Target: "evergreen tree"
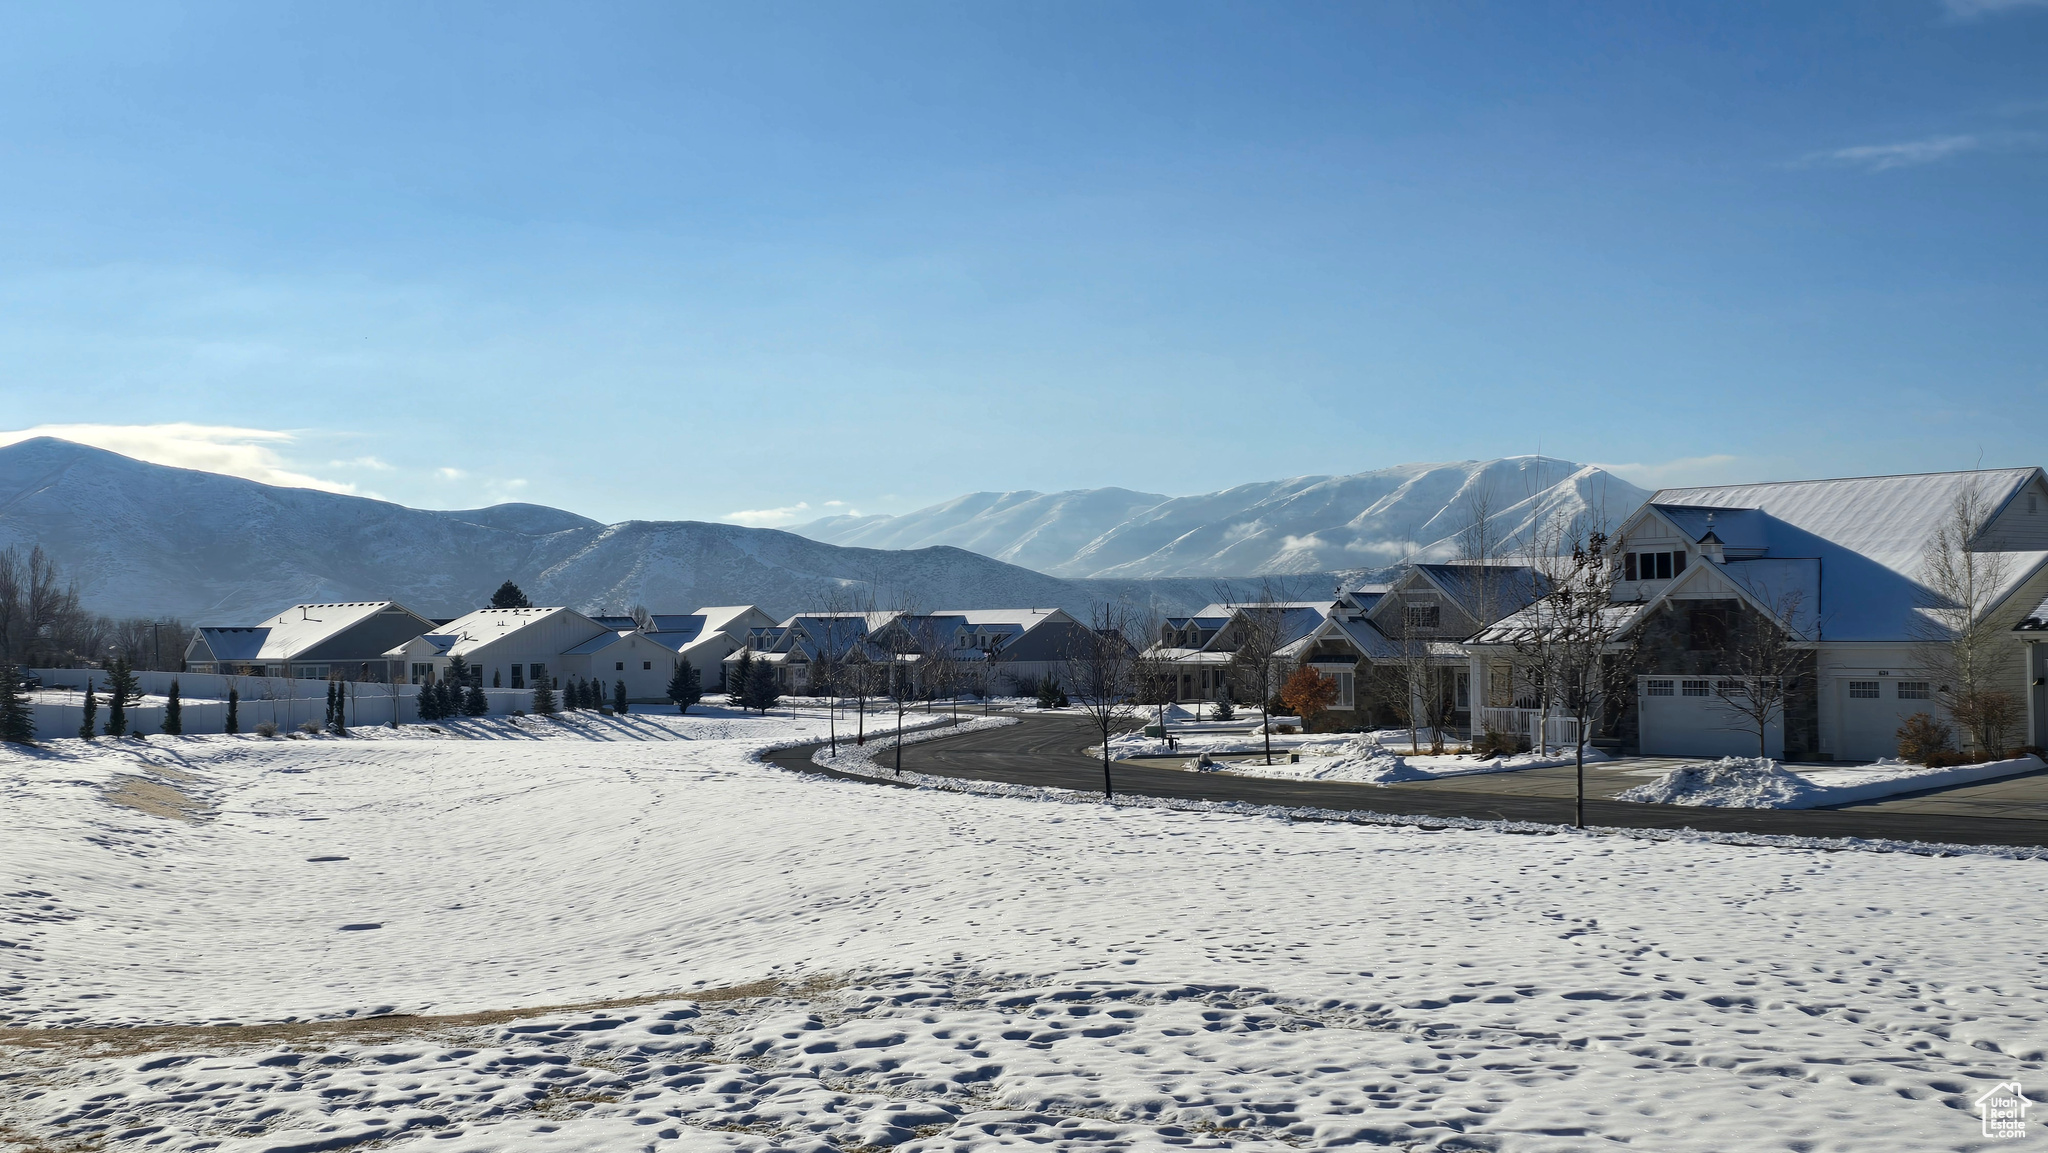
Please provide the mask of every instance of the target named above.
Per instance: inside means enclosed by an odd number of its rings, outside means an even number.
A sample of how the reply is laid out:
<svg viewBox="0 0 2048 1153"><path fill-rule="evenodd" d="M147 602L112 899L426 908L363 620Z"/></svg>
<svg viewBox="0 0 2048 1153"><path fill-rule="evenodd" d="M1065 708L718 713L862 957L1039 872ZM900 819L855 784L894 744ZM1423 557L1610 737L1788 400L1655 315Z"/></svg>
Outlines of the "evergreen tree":
<svg viewBox="0 0 2048 1153"><path fill-rule="evenodd" d="M424 723L439 719L437 708L439 697L436 686L430 683L422 683L418 687L415 703L418 719Z"/></svg>
<svg viewBox="0 0 2048 1153"><path fill-rule="evenodd" d="M326 689L325 713L323 727L331 729L335 723L336 701L336 682L330 679Z"/></svg>
<svg viewBox="0 0 2048 1153"><path fill-rule="evenodd" d="M89 741L95 738L94 726L97 709L97 699L94 692L92 678L89 677L85 689L83 703L83 718L79 733L80 738Z"/></svg>
<svg viewBox="0 0 2048 1153"><path fill-rule="evenodd" d="M550 716L556 712L556 701L554 692L545 680L537 681L533 692L532 711L535 715Z"/></svg>
<svg viewBox="0 0 2048 1153"><path fill-rule="evenodd" d="M616 713L623 715L627 713L629 708L629 702L626 684L621 678L615 682L613 694L613 706Z"/></svg>
<svg viewBox="0 0 2048 1153"><path fill-rule="evenodd" d="M238 709L239 697L238 689L231 687L228 694L224 726L224 732L229 735L236 735L239 731Z"/></svg>
<svg viewBox="0 0 2048 1153"><path fill-rule="evenodd" d="M465 658L457 655L451 656L446 680L459 688L464 687L478 675L478 670L473 670Z"/></svg>
<svg viewBox="0 0 2048 1153"><path fill-rule="evenodd" d="M746 703L763 714L780 701L779 685L774 667L765 661L754 662L747 679Z"/></svg>
<svg viewBox="0 0 2048 1153"><path fill-rule="evenodd" d="M728 705L735 707L744 708L748 707L748 687L750 683L752 670L756 663L752 656L751 650L741 649L739 658L727 675L727 689Z"/></svg>
<svg viewBox="0 0 2048 1153"><path fill-rule="evenodd" d="M167 735L182 735L182 706L178 681L174 678L169 688L164 715L162 732Z"/></svg>
<svg viewBox="0 0 2048 1153"><path fill-rule="evenodd" d="M492 689L501 688L501 670L494 669L492 675Z"/></svg>
<svg viewBox="0 0 2048 1153"><path fill-rule="evenodd" d="M127 658L123 656L110 660L108 664L109 692L109 708L104 730L107 735L119 738L128 735L126 707L137 698L136 681Z"/></svg>
<svg viewBox="0 0 2048 1153"><path fill-rule="evenodd" d="M12 662L0 663L0 741L30 745L34 741L35 727L33 711L21 688L19 670Z"/></svg>
<svg viewBox="0 0 2048 1153"><path fill-rule="evenodd" d="M666 690L668 698L679 706L679 713L687 714L687 708L701 700L701 675L687 660L679 660Z"/></svg>
<svg viewBox="0 0 2048 1153"><path fill-rule="evenodd" d="M436 713L439 718L448 718L460 715L462 691L456 682L449 680L444 680L437 685L436 702Z"/></svg>
<svg viewBox="0 0 2048 1153"><path fill-rule="evenodd" d="M329 727L336 736L348 737L346 712L347 704L346 687L338 681L333 683L333 717Z"/></svg>
<svg viewBox="0 0 2048 1153"><path fill-rule="evenodd" d="M487 715L489 711L489 701L483 689L478 685L473 684L467 691L464 699L462 712L465 716L480 717Z"/></svg>
<svg viewBox="0 0 2048 1153"><path fill-rule="evenodd" d="M490 607L495 609L526 608L533 607L529 599L515 583L508 578L492 596Z"/></svg>
<svg viewBox="0 0 2048 1153"><path fill-rule="evenodd" d="M576 683L573 679L561 688L558 704L561 709L566 712L573 712L580 706L580 696L576 688Z"/></svg>

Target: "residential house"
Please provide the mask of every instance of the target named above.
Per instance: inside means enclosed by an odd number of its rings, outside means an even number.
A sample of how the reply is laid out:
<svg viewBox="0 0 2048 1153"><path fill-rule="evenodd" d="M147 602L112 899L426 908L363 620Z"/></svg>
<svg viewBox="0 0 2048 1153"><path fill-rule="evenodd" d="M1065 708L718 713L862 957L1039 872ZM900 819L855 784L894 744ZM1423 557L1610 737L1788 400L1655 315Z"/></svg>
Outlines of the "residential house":
<svg viewBox="0 0 2048 1153"><path fill-rule="evenodd" d="M557 683L565 679L598 677L608 685L615 679L627 679L630 696L659 699L672 669L668 650L637 639L637 630L615 630L565 606L476 610L386 652L395 675L414 683L435 683L447 679L453 659L460 657L469 669L469 683L486 687L515 689L535 687L544 679ZM659 679L652 691L645 687Z"/></svg>
<svg viewBox="0 0 2048 1153"><path fill-rule="evenodd" d="M668 667L672 674L675 661L687 661L699 674L704 692L724 691L724 659L745 645L752 630L774 626L776 621L754 605L705 607L689 614L651 614L641 621L629 616L595 616L591 619L614 630L638 629L648 640L669 650L672 658Z"/></svg>
<svg viewBox="0 0 2048 1153"><path fill-rule="evenodd" d="M435 629L433 621L393 601L300 604L254 626L202 626L196 629L185 654L185 668L198 673L320 679L332 677L355 681L385 681L389 668L384 655L391 647Z"/></svg>
<svg viewBox="0 0 2048 1153"><path fill-rule="evenodd" d="M1532 602L1544 586L1539 574L1528 565L1444 563L1406 565L1386 584L1367 586L1342 594L1319 626L1282 650L1281 656L1291 664L1306 663L1334 680L1339 692L1324 721L1326 728L1361 729L1399 725L1402 712L1388 694L1408 699L1410 713L1427 716L1431 711L1413 697L1418 693L1442 694L1436 713L1458 728L1470 727L1472 698L1468 654L1461 642L1490 624Z"/></svg>
<svg viewBox="0 0 2048 1153"><path fill-rule="evenodd" d="M2048 589L2048 479L2039 467L1661 490L1620 527L1608 549L1614 659L1632 656L1633 691L1606 702L1599 736L1623 751L1670 755L1756 755L1759 735L1725 705L1721 686L1740 671L1733 639L1778 626L1801 657L1781 716L1764 736L1768 754L1796 760L1866 761L1895 754L1901 722L1919 712L1941 717L1944 690L1930 561L1965 500L1980 510L1952 535L1985 580L1974 618L2004 640L1992 659L2013 698L2026 702L2025 734L2036 745L2048 738L2047 655L2036 642ZM1497 700L1517 693L1515 641L1541 608L1540 604L1472 639L1473 677Z"/></svg>
<svg viewBox="0 0 2048 1153"><path fill-rule="evenodd" d="M1215 701L1226 697L1243 704L1244 687L1240 685L1240 654L1253 614L1273 614L1279 631L1277 639L1282 650L1296 644L1327 622L1342 600L1307 602L1214 603L1191 615L1168 617L1161 625L1159 635L1144 655L1154 674L1166 677L1165 694L1175 701Z"/></svg>

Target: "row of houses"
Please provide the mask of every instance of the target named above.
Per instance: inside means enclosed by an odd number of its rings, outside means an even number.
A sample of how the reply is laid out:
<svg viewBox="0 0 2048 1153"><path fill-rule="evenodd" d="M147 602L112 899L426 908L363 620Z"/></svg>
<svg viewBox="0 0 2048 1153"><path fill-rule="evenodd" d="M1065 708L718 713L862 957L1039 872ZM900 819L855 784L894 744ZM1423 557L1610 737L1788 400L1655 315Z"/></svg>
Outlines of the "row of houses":
<svg viewBox="0 0 2048 1153"><path fill-rule="evenodd" d="M1945 692L1931 619L1940 615L1931 559L1947 547L1982 571L1973 611L1998 639L1987 656L2003 688L2024 705L2024 741L2048 746L2048 476L2032 468L1661 490L1622 523L1604 547L1613 651L1632 662L1633 687L1606 702L1596 739L1620 751L1680 755L1755 752L1755 738L1734 727L1709 686L1732 672L1728 642L1756 620L1781 623L1807 663L1767 742L1773 753L1795 759L1866 760L1895 753L1898 726L1912 713L1936 712ZM548 679L624 680L633 700L659 701L678 662L688 661L715 692L740 660L764 663L787 694L816 693L824 667L887 665L890 677L871 691L910 685L1002 694L1059 674L1087 625L1060 609L805 613L777 621L752 605L708 608L689 614L632 617L583 614L567 607L487 609L436 621L393 601L297 606L255 626L199 628L185 658L192 671L401 683L439 682L458 658L482 687L521 689ZM1490 727L1496 712L1542 710L1517 671L1517 642L1553 594L1538 566L1487 563L1406 565L1387 583L1346 588L1324 601L1220 603L1165 620L1144 644L1149 685L1171 700L1252 702L1245 657L1250 642L1283 670L1308 664L1335 681L1334 725L1363 728L1391 722L1384 689L1390 665L1434 694L1428 711L1453 728Z"/></svg>
<svg viewBox="0 0 2048 1153"><path fill-rule="evenodd" d="M1869 760L1896 754L1898 728L1913 713L1940 715L1948 689L1944 635L1964 619L1984 638L1978 657L1996 690L2021 706L2014 742L2048 747L2048 478L2039 467L1661 490L1620 525L1606 545L1608 648L1627 662L1632 687L1604 703L1595 740L1620 751L1673 755L1755 754L1758 736L1733 723L1714 686L1737 671L1730 639L1778 626L1802 663L1766 740L1770 754L1797 760ZM1445 718L1467 730L1499 713L1541 709L1517 671L1518 642L1543 615L1551 591L1537 567L1508 564L1416 564L1385 584L1346 590L1327 602L1220 604L1166 622L1148 652L1168 668L1172 694L1192 701L1244 695L1243 641L1252 625L1279 623L1282 661L1314 666L1337 681L1336 722L1357 728L1388 721L1362 686L1392 665L1433 667ZM1971 583L1966 605L1951 603L1959 567Z"/></svg>
<svg viewBox="0 0 2048 1153"><path fill-rule="evenodd" d="M487 608L454 619L434 620L393 601L298 605L254 626L196 628L185 655L186 667L193 672L383 683L440 683L459 659L479 687L521 689L552 681L587 679L625 682L632 700L660 701L678 664L687 661L703 675L707 689L720 687L723 660L745 646L752 631L775 624L768 615L752 605L705 608L690 614L657 614L638 620L628 616L587 615L567 607Z"/></svg>
<svg viewBox="0 0 2048 1153"><path fill-rule="evenodd" d="M198 627L185 654L190 672L399 684L442 683L458 660L478 687L521 689L561 680L623 681L632 701L662 701L674 670L684 661L698 671L706 691L722 690L742 658L769 666L783 692L808 696L821 683L817 670L825 663L887 669L867 686L872 693L936 681L939 664L958 671L956 690L1004 693L1056 674L1083 623L1058 608L928 612L808 613L778 622L754 605L714 607L688 614L588 615L567 607L489 608L448 620L432 620L394 601L298 605L256 625Z"/></svg>

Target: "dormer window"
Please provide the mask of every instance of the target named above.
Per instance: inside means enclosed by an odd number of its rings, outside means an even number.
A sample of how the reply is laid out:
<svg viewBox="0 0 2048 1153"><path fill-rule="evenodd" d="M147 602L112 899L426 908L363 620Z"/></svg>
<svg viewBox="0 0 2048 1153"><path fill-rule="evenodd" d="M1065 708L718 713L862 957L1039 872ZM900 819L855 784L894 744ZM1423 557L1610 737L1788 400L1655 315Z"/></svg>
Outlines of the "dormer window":
<svg viewBox="0 0 2048 1153"><path fill-rule="evenodd" d="M1657 552L1633 552L1624 554L1623 579L1627 581L1644 580L1666 580L1682 574L1685 568L1687 554L1683 551L1661 551Z"/></svg>
<svg viewBox="0 0 2048 1153"><path fill-rule="evenodd" d="M1441 612L1440 606L1433 604L1408 604L1405 610L1405 622L1407 627L1415 629L1435 629L1440 627Z"/></svg>

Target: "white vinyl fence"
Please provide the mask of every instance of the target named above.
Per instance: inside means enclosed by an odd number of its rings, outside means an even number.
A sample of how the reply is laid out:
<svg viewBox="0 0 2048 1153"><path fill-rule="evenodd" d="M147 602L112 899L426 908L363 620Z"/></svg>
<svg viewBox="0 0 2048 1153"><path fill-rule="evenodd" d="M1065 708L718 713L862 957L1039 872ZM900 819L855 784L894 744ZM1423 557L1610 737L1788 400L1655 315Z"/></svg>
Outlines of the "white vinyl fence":
<svg viewBox="0 0 2048 1153"><path fill-rule="evenodd" d="M1578 723L1575 718L1546 714L1536 709L1481 707L1475 710L1474 734L1490 731L1511 734L1528 739L1533 749L1575 748L1578 741Z"/></svg>
<svg viewBox="0 0 2048 1153"><path fill-rule="evenodd" d="M307 721L324 722L328 681L316 680L137 671L138 688L151 700L126 709L131 732L154 734L162 731L163 697L174 679L179 684L183 732L190 734L222 733L225 727L226 695L231 686L239 692L237 715L239 729L246 734L267 720L286 732ZM76 736L83 717L83 692L88 676L99 701L95 730L103 730L107 712L103 670L41 669L28 671L45 686L33 706L39 739ZM415 702L417 686L346 682L346 722L351 726L390 724L395 710L400 723L419 723ZM532 690L484 689L493 716L531 709ZM73 690L67 702L63 689Z"/></svg>

